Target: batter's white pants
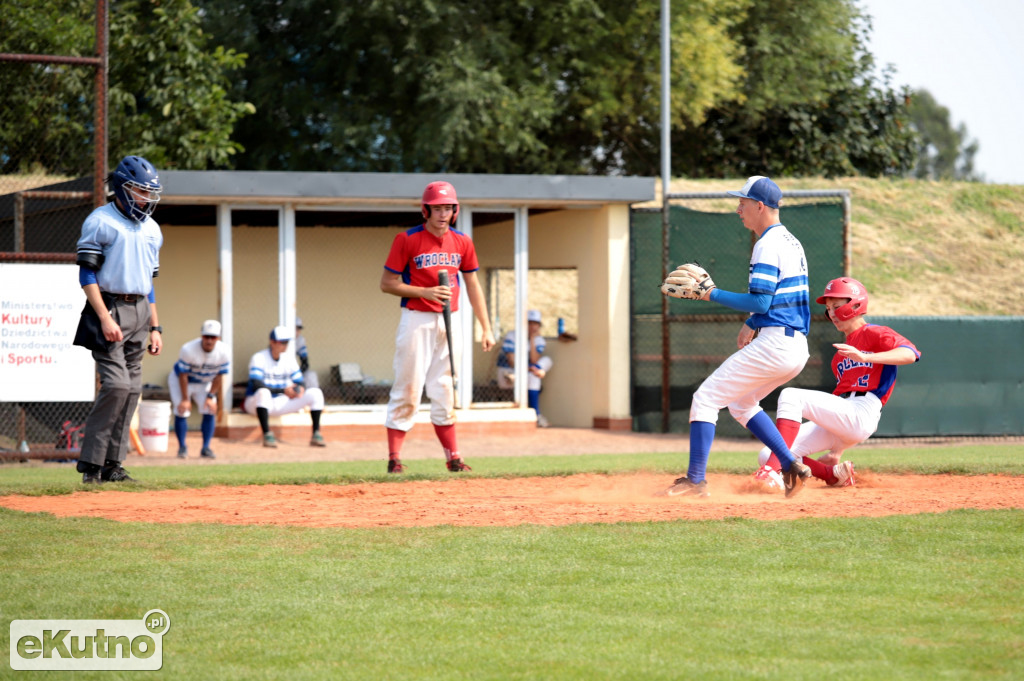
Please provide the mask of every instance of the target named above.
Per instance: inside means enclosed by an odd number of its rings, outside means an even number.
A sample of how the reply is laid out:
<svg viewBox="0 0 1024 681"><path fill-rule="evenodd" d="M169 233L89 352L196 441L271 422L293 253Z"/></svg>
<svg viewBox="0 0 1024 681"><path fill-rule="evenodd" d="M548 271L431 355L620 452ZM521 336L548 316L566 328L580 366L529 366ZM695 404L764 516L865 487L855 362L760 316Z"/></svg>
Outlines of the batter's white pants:
<svg viewBox="0 0 1024 681"><path fill-rule="evenodd" d="M322 411L325 403L322 390L318 388L306 388L299 397L291 398L283 393L275 395L267 388L260 388L253 394L246 397L243 406L246 413L255 414L258 408L266 408L269 415L279 415L297 412L308 406L311 411Z"/></svg>
<svg viewBox="0 0 1024 681"><path fill-rule="evenodd" d="M210 391L212 383L194 383L188 382L188 391L190 402L195 402L201 415L215 414L215 410L209 410L206 406L206 396ZM168 377L168 386L172 408L172 415L188 418L192 411L188 408L184 414L178 414L177 408L183 398L178 375L172 370Z"/></svg>
<svg viewBox="0 0 1024 681"><path fill-rule="evenodd" d="M390 393L385 427L403 431L411 431L424 389L431 403L430 420L434 425L452 425L455 421L454 403L455 398L450 366L446 331L442 314L410 310L406 308L402 310L396 337L396 350L393 364L395 379ZM457 366L461 343L459 313L452 313L452 337Z"/></svg>
<svg viewBox="0 0 1024 681"><path fill-rule="evenodd" d="M795 421L808 420L802 424L790 450L798 457L809 456L827 450L838 459L845 450L868 439L878 428L882 406L881 402L873 393L845 398L832 394L818 391L786 387L781 393L778 405L777 417ZM767 461L771 451L764 447L759 455L762 465Z"/></svg>
<svg viewBox="0 0 1024 681"><path fill-rule="evenodd" d="M510 367L499 367L497 383L499 388L506 389L510 389L514 388L514 381L515 369ZM542 389L542 381L544 380L528 371L528 390L534 391L538 391ZM536 364L546 373L553 367L553 359L546 355L542 355Z"/></svg>
<svg viewBox="0 0 1024 681"><path fill-rule="evenodd" d="M799 332L793 332L793 336L786 336L783 327L766 327L747 345L726 359L700 386L694 395L690 411L690 421L717 423L720 410L727 407L734 418L743 426L761 410L759 402L773 390L799 374L809 357L806 337Z"/></svg>

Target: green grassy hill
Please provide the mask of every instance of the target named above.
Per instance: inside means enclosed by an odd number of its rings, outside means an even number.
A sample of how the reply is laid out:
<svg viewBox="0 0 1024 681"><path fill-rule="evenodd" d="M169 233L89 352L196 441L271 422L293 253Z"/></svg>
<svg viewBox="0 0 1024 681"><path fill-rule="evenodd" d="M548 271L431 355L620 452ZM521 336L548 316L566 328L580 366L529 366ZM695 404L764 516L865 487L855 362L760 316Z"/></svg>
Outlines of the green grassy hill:
<svg viewBox="0 0 1024 681"><path fill-rule="evenodd" d="M849 189L852 197L851 240L852 262L850 275L862 281L871 293L871 314L889 315L1024 315L1024 186L857 178L846 178L834 180L775 178L783 192L794 189ZM670 192L713 192L739 189L745 179L733 180L673 180ZM715 202L714 210L735 208L732 202ZM699 208L710 209L706 202ZM781 217L785 221L785 205Z"/></svg>

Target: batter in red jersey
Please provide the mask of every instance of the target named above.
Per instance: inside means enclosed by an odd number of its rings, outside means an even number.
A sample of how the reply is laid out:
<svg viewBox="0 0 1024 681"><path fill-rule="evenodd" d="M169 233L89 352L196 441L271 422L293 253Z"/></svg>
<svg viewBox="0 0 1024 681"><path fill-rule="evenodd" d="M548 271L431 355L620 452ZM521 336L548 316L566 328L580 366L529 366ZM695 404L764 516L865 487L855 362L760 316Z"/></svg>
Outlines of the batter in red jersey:
<svg viewBox="0 0 1024 681"><path fill-rule="evenodd" d="M839 331L845 334L845 343L833 344L837 351L832 360L832 369L838 383L832 393L787 387L782 391L778 403L777 426L793 453L812 469L812 474L832 486L849 486L855 483L853 462L839 462L844 450L868 439L877 429L882 408L890 398L896 381L898 366L915 363L922 356L913 343L889 327L867 323L864 317L867 311L868 295L863 285L855 279L844 277L829 281L817 302L825 305L828 316ZM778 487L776 456L765 447L760 454L761 469L754 476ZM828 452L815 461L809 455L823 451ZM809 420L801 425L803 417Z"/></svg>
<svg viewBox="0 0 1024 681"><path fill-rule="evenodd" d="M482 329L481 349L488 352L495 345L483 293L477 277L479 266L474 245L469 236L453 228L460 209L454 187L446 182L431 182L423 192L421 209L426 223L396 235L385 264L380 286L382 291L400 297L402 309L396 340L394 363L395 380L390 395L386 422L389 450L388 473L401 473L405 469L400 456L405 435L413 426L424 389L431 403L430 418L445 454L448 470L455 472L469 470L459 454L455 434L454 385L450 370L447 334L451 333L456 355L461 343L458 307L460 286L464 285L476 318ZM446 301L451 301L452 329L446 329L442 312ZM439 285L440 271L447 271L451 286Z"/></svg>

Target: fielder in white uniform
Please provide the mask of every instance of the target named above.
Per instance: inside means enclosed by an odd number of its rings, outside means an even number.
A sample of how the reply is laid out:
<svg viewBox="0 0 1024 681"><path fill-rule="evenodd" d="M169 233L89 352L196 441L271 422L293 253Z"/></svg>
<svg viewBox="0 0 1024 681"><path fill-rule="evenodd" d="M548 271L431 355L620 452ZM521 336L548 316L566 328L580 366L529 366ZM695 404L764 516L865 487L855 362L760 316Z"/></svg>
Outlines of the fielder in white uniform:
<svg viewBox="0 0 1024 681"><path fill-rule="evenodd" d="M528 382L528 406L534 410L537 416L537 426L547 428L550 424L540 411L539 398L542 388L542 382L554 364L552 358L544 354L546 347L546 340L541 333L542 317L539 310L531 309L527 313L529 349L528 354L529 365L527 374ZM498 370L497 387L508 389L514 387L515 330L508 332L504 338L497 362Z"/></svg>
<svg viewBox="0 0 1024 681"><path fill-rule="evenodd" d="M293 334L286 326L277 326L271 331L269 347L254 354L249 362L249 379L243 407L247 413L258 415L263 437L263 446L268 447L277 447L276 439L269 426L269 416L297 412L306 407L310 407L313 427L310 445L320 447L327 446L320 432L320 418L325 403L322 391L318 388L305 389L301 371L294 356L285 352Z"/></svg>
<svg viewBox="0 0 1024 681"><path fill-rule="evenodd" d="M186 438L188 427L187 420L191 413L191 403L195 402L202 416L201 429L203 444L200 454L201 458L216 458L209 446L215 429L218 398L222 388L223 376L229 372L229 356L226 346L220 341L221 325L218 320L206 320L201 327L201 336L186 343L181 348L178 359L168 377L168 385L171 401L175 408L175 432L179 443L178 458L187 458Z"/></svg>
<svg viewBox="0 0 1024 681"><path fill-rule="evenodd" d="M688 472L664 492L669 495L709 496L705 474L720 409L727 407L734 418L778 454L786 477L787 497L795 494L811 474L809 467L795 459L771 419L758 403L773 390L798 375L809 357L806 335L810 324L808 269L802 245L779 221L779 207L783 193L771 179L753 175L739 192L727 192L740 198L737 212L744 226L757 236L750 263L748 293L742 294L712 288L701 298L750 313L737 338L738 349L703 382L694 395L690 411L690 451Z"/></svg>
<svg viewBox="0 0 1024 681"><path fill-rule="evenodd" d="M834 488L855 485L855 470L852 461L839 462L845 450L868 439L878 428L882 408L889 399L895 386L898 366L916 363L922 356L913 343L889 327L867 323L864 317L868 308L868 294L862 283L849 277L840 277L829 282L817 303L825 305L827 314L837 330L844 334L845 343L832 344L838 350L830 363L838 384L832 393L788 387L781 392L777 413L777 427L793 453L811 468L813 475ZM770 488L778 485L778 460L766 446L759 455L761 467L754 477L768 483ZM817 460L811 454L828 452Z"/></svg>
<svg viewBox="0 0 1024 681"><path fill-rule="evenodd" d="M304 329L303 321L300 317L296 317L295 353L302 372L305 385L307 389L312 388L319 388L319 381L317 372L311 369L309 363L308 345L303 333Z"/></svg>

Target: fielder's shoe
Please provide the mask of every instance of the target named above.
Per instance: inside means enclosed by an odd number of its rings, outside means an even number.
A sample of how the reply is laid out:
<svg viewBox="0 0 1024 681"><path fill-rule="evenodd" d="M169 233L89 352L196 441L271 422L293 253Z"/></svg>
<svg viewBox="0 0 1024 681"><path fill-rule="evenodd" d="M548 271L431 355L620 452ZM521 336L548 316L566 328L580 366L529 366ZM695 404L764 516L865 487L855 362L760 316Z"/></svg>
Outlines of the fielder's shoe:
<svg viewBox="0 0 1024 681"><path fill-rule="evenodd" d="M663 496L694 496L700 498L710 497L710 494L706 480L696 483L691 482L686 475L675 480L672 486L671 486L662 493Z"/></svg>
<svg viewBox="0 0 1024 681"><path fill-rule="evenodd" d="M326 447L326 443L322 435L318 430L312 434L310 445L316 447Z"/></svg>
<svg viewBox="0 0 1024 681"><path fill-rule="evenodd" d="M204 447L201 451L200 456L201 458L212 459L216 459L215 455L212 450L208 447Z"/></svg>
<svg viewBox="0 0 1024 681"><path fill-rule="evenodd" d="M471 467L466 464L461 458L456 457L447 462L447 469L452 472L472 471Z"/></svg>
<svg viewBox="0 0 1024 681"><path fill-rule="evenodd" d="M541 428L546 428L550 427L548 420L542 415L538 415L537 420L537 426Z"/></svg>
<svg viewBox="0 0 1024 681"><path fill-rule="evenodd" d="M785 485L782 473L764 464L753 476L754 479L761 482L770 489L785 490Z"/></svg>
<svg viewBox="0 0 1024 681"><path fill-rule="evenodd" d="M135 482L135 479L131 477L128 473L119 463L115 465L105 465L100 475L103 482Z"/></svg>
<svg viewBox="0 0 1024 681"><path fill-rule="evenodd" d="M183 459L187 458L188 453L186 447L180 447L177 452L177 458Z"/></svg>
<svg viewBox="0 0 1024 681"><path fill-rule="evenodd" d="M785 489L785 494L786 498L790 498L801 491L804 485L805 480L809 479L812 475L811 469L800 461L796 461L791 465L790 470L782 473Z"/></svg>
<svg viewBox="0 0 1024 681"><path fill-rule="evenodd" d="M263 434L263 446L269 448L277 448L277 442L275 437L273 433L268 431L268 432Z"/></svg>
<svg viewBox="0 0 1024 681"><path fill-rule="evenodd" d="M832 470L834 475L838 480L834 483L829 483L829 487L843 487L855 485L855 478L854 465L852 462L846 461L833 466Z"/></svg>
<svg viewBox="0 0 1024 681"><path fill-rule="evenodd" d="M390 475L392 473L397 474L404 473L405 467L399 459L389 459L388 464L387 471Z"/></svg>

